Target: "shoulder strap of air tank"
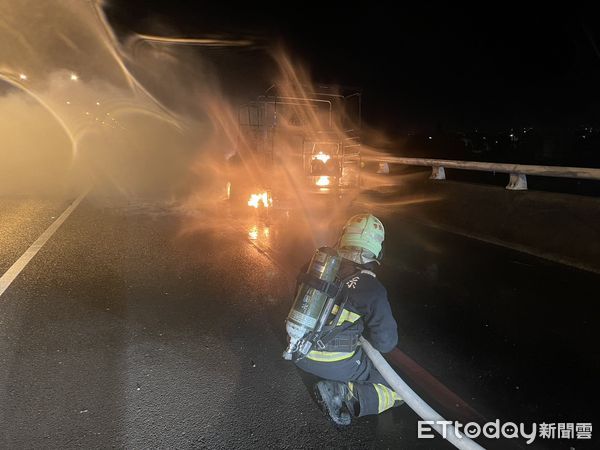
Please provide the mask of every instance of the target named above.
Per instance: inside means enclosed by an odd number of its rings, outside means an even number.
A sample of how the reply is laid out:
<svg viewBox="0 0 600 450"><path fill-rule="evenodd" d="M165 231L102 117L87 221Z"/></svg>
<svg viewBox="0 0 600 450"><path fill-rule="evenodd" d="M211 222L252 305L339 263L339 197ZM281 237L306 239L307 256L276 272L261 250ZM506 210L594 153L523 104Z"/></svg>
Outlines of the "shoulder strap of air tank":
<svg viewBox="0 0 600 450"><path fill-rule="evenodd" d="M341 331L337 325L342 314L346 303L348 298L348 292L346 291L343 295L343 299L338 305L338 309L330 325L326 325L316 337L315 341L318 348L322 350L329 341L338 334L339 331Z"/></svg>
<svg viewBox="0 0 600 450"><path fill-rule="evenodd" d="M339 285L322 280L308 273L303 273L298 276L298 282L305 284L311 287L324 293L330 297L335 297L338 293L340 289Z"/></svg>

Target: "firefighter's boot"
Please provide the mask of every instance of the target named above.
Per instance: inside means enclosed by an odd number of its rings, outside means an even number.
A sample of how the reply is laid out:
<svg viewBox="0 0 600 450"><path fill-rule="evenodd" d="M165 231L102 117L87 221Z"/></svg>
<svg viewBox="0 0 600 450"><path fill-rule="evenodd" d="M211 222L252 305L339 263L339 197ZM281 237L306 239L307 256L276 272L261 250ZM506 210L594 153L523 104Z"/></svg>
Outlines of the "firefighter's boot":
<svg viewBox="0 0 600 450"><path fill-rule="evenodd" d="M316 399L320 407L327 416L338 426L346 426L351 424L351 416L346 405L346 400L349 393L348 386L344 383L332 381L319 381L314 387Z"/></svg>

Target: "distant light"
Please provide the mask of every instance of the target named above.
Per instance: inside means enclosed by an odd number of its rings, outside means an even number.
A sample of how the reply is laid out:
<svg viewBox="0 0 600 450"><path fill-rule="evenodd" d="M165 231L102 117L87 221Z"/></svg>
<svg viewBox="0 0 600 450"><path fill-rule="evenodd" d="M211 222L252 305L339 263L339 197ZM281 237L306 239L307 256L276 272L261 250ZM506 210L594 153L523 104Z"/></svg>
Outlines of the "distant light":
<svg viewBox="0 0 600 450"><path fill-rule="evenodd" d="M512 134L508 135L512 138L514 137L514 134Z"/></svg>
<svg viewBox="0 0 600 450"><path fill-rule="evenodd" d="M79 78L77 74L73 73L71 73L70 76L70 80L73 81L77 81Z"/></svg>
<svg viewBox="0 0 600 450"><path fill-rule="evenodd" d="M98 100L96 103L97 106L100 106L100 102Z"/></svg>
<svg viewBox="0 0 600 450"><path fill-rule="evenodd" d="M429 136L428 139L431 140L432 140L432 136Z"/></svg>
<svg viewBox="0 0 600 450"><path fill-rule="evenodd" d="M20 79L23 80L27 80L28 78L26 74L21 73L19 76Z"/></svg>
<svg viewBox="0 0 600 450"><path fill-rule="evenodd" d="M89 113L91 112L87 111L86 110L85 115L89 115L88 116L91 114Z"/></svg>
<svg viewBox="0 0 600 450"><path fill-rule="evenodd" d="M72 103L70 101L66 101L66 104L69 105Z"/></svg>

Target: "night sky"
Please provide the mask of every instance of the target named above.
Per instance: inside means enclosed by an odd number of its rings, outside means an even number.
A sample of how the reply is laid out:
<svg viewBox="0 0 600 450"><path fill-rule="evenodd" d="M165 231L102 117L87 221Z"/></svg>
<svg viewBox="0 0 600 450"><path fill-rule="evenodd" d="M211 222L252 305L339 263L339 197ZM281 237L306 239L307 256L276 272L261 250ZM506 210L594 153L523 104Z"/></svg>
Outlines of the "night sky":
<svg viewBox="0 0 600 450"><path fill-rule="evenodd" d="M425 4L407 6L399 4L393 9L365 2L359 6L349 7L339 3L316 6L300 3L281 2L277 5L249 1L242 7L224 2L124 0L111 0L107 8L109 18L119 33L133 32L152 33L168 29L171 34L198 37L217 34L235 37L251 35L267 46L281 41L293 54L307 65L316 81L361 87L364 93L365 120L391 133L432 129L466 129L476 127L495 129L514 126L539 126L564 127L598 123L600 66L600 34L598 16L587 10L571 7L537 9L504 3L492 8L487 3L477 9ZM224 71L230 71L231 80L241 73L245 75L246 85L232 88L237 95L253 95L249 92L266 87L264 79L248 77L244 65L257 67L264 64L267 59L261 50L227 51L216 57Z"/></svg>

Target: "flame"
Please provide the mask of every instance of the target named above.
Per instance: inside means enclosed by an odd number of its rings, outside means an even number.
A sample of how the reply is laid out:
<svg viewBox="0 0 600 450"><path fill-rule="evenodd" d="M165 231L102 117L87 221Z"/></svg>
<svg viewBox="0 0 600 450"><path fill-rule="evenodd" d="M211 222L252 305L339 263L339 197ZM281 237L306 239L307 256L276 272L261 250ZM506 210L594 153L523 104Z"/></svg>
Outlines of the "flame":
<svg viewBox="0 0 600 450"><path fill-rule="evenodd" d="M328 160L331 159L330 155L326 154L321 151L317 154L313 156L313 160L316 159L322 161L323 163L327 163Z"/></svg>
<svg viewBox="0 0 600 450"><path fill-rule="evenodd" d="M269 196L268 192L265 191L257 194L251 194L250 198L248 202L248 206L256 208L262 207L267 208L271 206L273 202L271 197Z"/></svg>
<svg viewBox="0 0 600 450"><path fill-rule="evenodd" d="M330 184L330 177L328 176L320 176L315 182L316 185L319 186L329 186Z"/></svg>

